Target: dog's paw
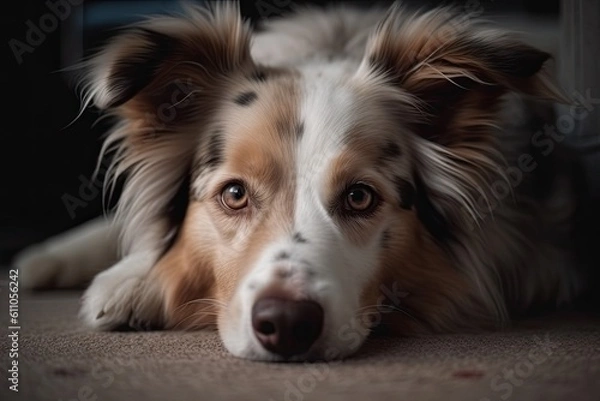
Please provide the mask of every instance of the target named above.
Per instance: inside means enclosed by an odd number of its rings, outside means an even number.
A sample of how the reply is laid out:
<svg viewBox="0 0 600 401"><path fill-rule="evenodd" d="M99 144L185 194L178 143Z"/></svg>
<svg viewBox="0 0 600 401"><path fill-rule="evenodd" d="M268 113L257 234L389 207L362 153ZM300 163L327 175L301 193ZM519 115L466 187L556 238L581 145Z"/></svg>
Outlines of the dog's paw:
<svg viewBox="0 0 600 401"><path fill-rule="evenodd" d="M101 330L107 330L119 328L127 325L132 317L134 307L134 303L142 282L141 278L135 276L131 277L125 277L117 271L109 270L98 275L83 296L82 301L82 307L80 311L80 316L88 326Z"/></svg>
<svg viewBox="0 0 600 401"><path fill-rule="evenodd" d="M72 288L80 286L79 275L76 270L76 266L72 266L67 259L62 257L44 244L39 245L35 245L26 249L16 256L13 264L19 271L19 279L21 288L28 289Z"/></svg>
<svg viewBox="0 0 600 401"><path fill-rule="evenodd" d="M147 271L146 267L147 261L139 260L124 260L110 269L98 274L82 297L82 306L80 310L80 318L89 326L98 330L124 329L147 330L159 327L161 307L160 298L146 280ZM136 262L141 264L131 265Z"/></svg>

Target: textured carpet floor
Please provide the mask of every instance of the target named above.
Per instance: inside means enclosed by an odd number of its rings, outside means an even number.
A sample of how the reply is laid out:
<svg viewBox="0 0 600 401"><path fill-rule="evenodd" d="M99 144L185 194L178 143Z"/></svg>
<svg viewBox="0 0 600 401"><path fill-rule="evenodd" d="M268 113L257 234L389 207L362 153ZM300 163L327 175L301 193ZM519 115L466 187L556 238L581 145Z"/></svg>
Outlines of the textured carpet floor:
<svg viewBox="0 0 600 401"><path fill-rule="evenodd" d="M277 364L246 361L230 356L222 346L215 332L146 332L93 333L85 329L77 320L78 293L45 293L34 295L22 293L20 303L19 373L20 379L18 395L8 390L8 382L4 378L0 390L0 399L5 400L117 401L122 400L227 400L295 401L316 400L340 401L369 400L441 400L450 401L541 400L600 400L600 318L591 316L564 316L531 320L504 332L462 335L443 335L409 339L383 337L370 340L357 356L342 362L306 364ZM8 341L2 341L3 375L8 367ZM2 286L2 309L7 310L6 286ZM6 312L2 312L2 324L7 327Z"/></svg>

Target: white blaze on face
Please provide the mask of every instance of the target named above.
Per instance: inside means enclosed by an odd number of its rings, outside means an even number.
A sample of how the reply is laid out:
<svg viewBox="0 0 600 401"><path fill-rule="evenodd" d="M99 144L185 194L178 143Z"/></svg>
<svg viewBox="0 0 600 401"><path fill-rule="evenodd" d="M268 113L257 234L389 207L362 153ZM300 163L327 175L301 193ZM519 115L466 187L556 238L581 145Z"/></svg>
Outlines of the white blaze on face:
<svg viewBox="0 0 600 401"><path fill-rule="evenodd" d="M298 147L297 170L298 174L294 223L296 232L300 232L308 241L304 244L295 244L295 249L315 267L315 289L324 289L318 295L326 311L326 327L329 331L323 332L329 345L347 351L359 345L356 340L349 343L343 341L344 334L340 334L339 330L353 320L359 307L360 296L367 282L372 277L377 260L378 252L375 240L358 246L350 241L347 234L327 209L328 203L340 188L331 188L327 179L331 176L333 160L343 152L348 134L356 124L360 114L361 105L352 89L343 82L337 82L327 76L307 79L300 118L305 122L305 133Z"/></svg>
<svg viewBox="0 0 600 401"><path fill-rule="evenodd" d="M328 77L326 73L306 72L305 83L300 92L299 115L304 128L296 146L295 172L296 181L292 230L266 246L243 280L233 300L240 309L239 324L229 325L230 330L222 334L225 342L230 351L240 356L264 359L278 359L263 348L254 336L251 320L252 306L266 291L280 286L293 297L317 301L324 309L324 324L321 336L311 351L312 357L325 358L344 356L352 353L361 345L368 332L356 317L360 304L360 297L368 282L375 274L378 256L377 238L372 238L363 244L352 243L345 232L328 210L328 204L339 188L329 188L328 178L331 172L333 161L342 154L347 143L345 139L361 114L359 109L361 105L351 87L339 79L339 69L336 77ZM286 260L278 260L277 255L287 254ZM282 270L286 275L282 281Z"/></svg>

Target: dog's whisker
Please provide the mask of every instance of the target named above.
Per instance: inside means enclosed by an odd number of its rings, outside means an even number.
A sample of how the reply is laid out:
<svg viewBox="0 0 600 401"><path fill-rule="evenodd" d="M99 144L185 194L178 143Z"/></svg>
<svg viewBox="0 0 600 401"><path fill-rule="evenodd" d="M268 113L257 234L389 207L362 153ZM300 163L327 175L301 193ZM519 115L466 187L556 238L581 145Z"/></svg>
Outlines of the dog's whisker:
<svg viewBox="0 0 600 401"><path fill-rule="evenodd" d="M174 312L177 312L184 308L194 305L201 304L205 304L209 307L214 307L226 309L228 304L220 300L209 298L197 298L199 299L194 299L186 302L180 305L175 308Z"/></svg>
<svg viewBox="0 0 600 401"><path fill-rule="evenodd" d="M214 318L217 317L217 314L204 311L197 311L193 313L184 317L177 322L173 327L173 329L178 329L183 327L186 329L191 330L196 327L204 327L208 325L216 325ZM211 320L206 321L202 319L206 319L208 318ZM190 321L192 322L190 325Z"/></svg>

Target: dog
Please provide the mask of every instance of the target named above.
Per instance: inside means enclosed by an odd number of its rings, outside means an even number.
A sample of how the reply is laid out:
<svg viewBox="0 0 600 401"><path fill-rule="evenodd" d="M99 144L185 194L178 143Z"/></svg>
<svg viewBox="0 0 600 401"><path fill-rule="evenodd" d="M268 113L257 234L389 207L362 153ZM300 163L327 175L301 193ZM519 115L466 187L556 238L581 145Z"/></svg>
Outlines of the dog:
<svg viewBox="0 0 600 401"><path fill-rule="evenodd" d="M81 317L88 326L102 331L122 328L191 330L216 327L227 350L237 357L270 361L331 360L353 355L376 327L397 336L506 327L512 318L542 305L571 303L585 288L586 279L570 244L576 196L570 163L557 163L558 151L540 157L549 139L531 135L552 103L566 99L552 83L545 66L551 55L522 42L511 34L448 8L414 12L396 4L388 10L361 10L341 7L302 10L291 16L269 22L257 33L240 16L235 4L225 3L204 8L188 5L183 15L151 18L119 35L85 64L84 107L93 105L119 119L104 143L103 153L113 155L106 188L110 192L119 177L125 180L116 211L110 218L97 220L26 250L16 259L24 288L67 288L91 282L82 299Z"/></svg>

